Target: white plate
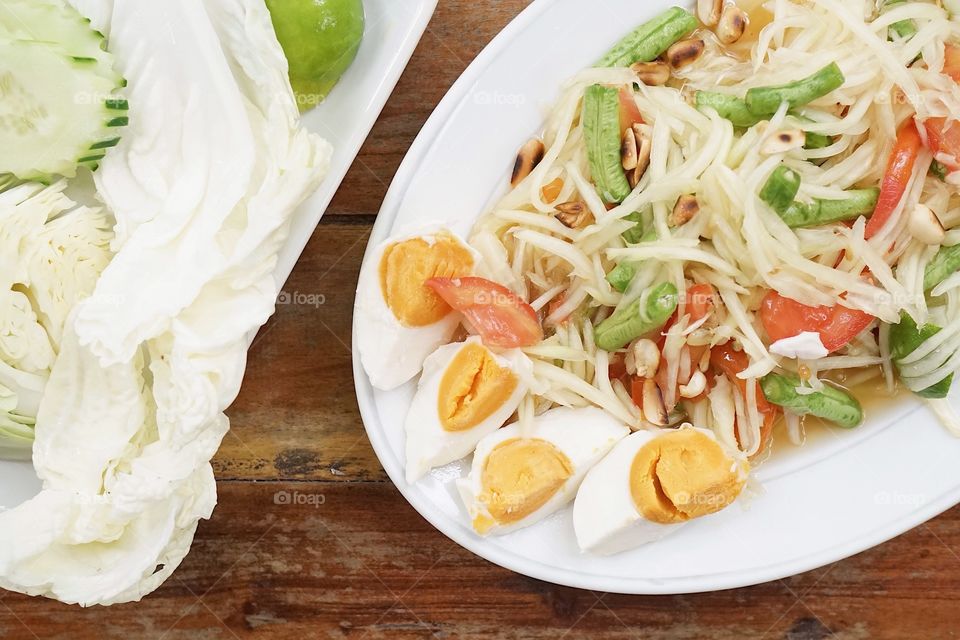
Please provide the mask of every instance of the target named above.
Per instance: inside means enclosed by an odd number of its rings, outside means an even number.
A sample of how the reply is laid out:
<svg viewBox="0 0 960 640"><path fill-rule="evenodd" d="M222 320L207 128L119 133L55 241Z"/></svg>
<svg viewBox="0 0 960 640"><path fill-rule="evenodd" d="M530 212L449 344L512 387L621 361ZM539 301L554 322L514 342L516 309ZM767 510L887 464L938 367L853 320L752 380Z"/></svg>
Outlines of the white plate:
<svg viewBox="0 0 960 640"><path fill-rule="evenodd" d="M483 539L472 532L450 481L460 475L462 462L451 465L410 486L403 475L403 419L415 385L388 393L373 391L354 351L354 367L358 398L368 435L387 473L412 506L442 532L472 552L509 569L550 582L591 589L638 594L685 593L746 586L806 571L870 548L921 523L960 502L960 440L952 438L919 403L909 398L886 410L871 410L868 423L853 431L833 431L802 449L777 454L757 471L766 492L742 508L737 506L689 525L664 541L607 559L579 553L575 541L568 509L533 527L504 537ZM400 229L439 220L464 233L496 193L503 193L517 148L541 127L544 115L565 79L599 58L630 26L642 22L673 3L668 0L608 0L589 7L581 0L537 0L498 36L459 79L423 129L401 167L383 205L370 242L374 245ZM354 344L364 337L354 334Z"/></svg>
<svg viewBox="0 0 960 640"><path fill-rule="evenodd" d="M288 277L381 111L424 32L437 4L437 0L365 0L366 32L356 60L325 102L304 116L304 126L328 139L334 146L330 170L319 190L299 208L295 215L289 240L279 256L277 275L279 281L285 281ZM40 490L40 484L31 464L0 461L0 508L11 508L30 498Z"/></svg>

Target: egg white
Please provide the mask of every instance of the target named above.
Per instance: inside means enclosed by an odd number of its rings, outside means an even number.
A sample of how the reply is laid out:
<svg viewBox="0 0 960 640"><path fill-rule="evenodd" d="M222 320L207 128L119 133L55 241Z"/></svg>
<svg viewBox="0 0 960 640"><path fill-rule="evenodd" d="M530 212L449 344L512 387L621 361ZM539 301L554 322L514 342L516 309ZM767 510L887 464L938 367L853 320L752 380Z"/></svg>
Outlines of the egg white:
<svg viewBox="0 0 960 640"><path fill-rule="evenodd" d="M574 503L573 514L574 529L579 546L584 551L599 555L612 555L657 541L675 532L688 522L665 524L647 520L636 508L631 491L630 478L632 464L637 454L646 445L669 430L637 431L618 443L609 454L589 471L581 484ZM696 430L716 440L712 431L701 429Z"/></svg>
<svg viewBox="0 0 960 640"><path fill-rule="evenodd" d="M544 440L552 444L569 459L573 467L573 472L560 489L541 507L524 518L509 524L494 524L484 535L501 535L535 524L572 501L586 473L609 452L617 442L628 436L630 429L601 409L590 407L586 408L554 408L537 417L527 430L518 422L507 426L485 437L477 446L468 476L457 481L457 487L471 522L479 515L493 519L481 498L483 492L482 473L488 456L502 442L516 438L532 438Z"/></svg>
<svg viewBox="0 0 960 640"><path fill-rule="evenodd" d="M532 362L519 350L510 350L499 354L490 351L499 366L512 371L518 379L516 389L496 411L477 425L466 431L451 432L444 429L438 414L440 385L450 364L459 353L470 344L483 345L479 337L473 337L463 342L443 346L425 360L418 388L405 422L406 438L406 476L408 483L414 483L431 469L464 458L474 450L480 440L500 428L516 410L529 388L529 382L532 377Z"/></svg>
<svg viewBox="0 0 960 640"><path fill-rule="evenodd" d="M421 370L425 359L439 347L450 341L463 316L453 311L436 323L421 327L406 327L397 318L386 302L380 284L380 265L387 247L419 237L432 244L441 231L455 238L474 256L475 267L480 263L480 255L455 234L439 227L433 226L416 232L390 238L370 250L359 276L355 312L356 327L355 342L360 354L362 365L374 387L383 390L395 389L415 377Z"/></svg>

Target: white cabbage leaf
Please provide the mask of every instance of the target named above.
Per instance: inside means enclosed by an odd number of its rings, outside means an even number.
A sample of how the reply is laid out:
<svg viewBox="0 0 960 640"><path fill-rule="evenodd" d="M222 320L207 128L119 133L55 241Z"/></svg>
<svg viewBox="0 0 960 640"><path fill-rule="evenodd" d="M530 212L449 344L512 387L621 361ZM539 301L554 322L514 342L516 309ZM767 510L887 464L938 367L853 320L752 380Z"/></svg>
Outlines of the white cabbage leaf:
<svg viewBox="0 0 960 640"><path fill-rule="evenodd" d="M210 462L230 424L223 412L239 392L250 336L272 315L279 285L273 273L296 207L317 189L328 168L331 146L301 128L285 60L263 0L166 0L162 2L113 2L109 0L71 0L110 35L109 46L129 84L130 126L95 174L97 193L115 219L112 258L90 296L76 302L60 334L47 333L57 354L37 415L34 464L44 487L36 497L0 515L0 587L85 605L136 601L163 583L188 552L198 521L209 516L216 502L216 487ZM37 321L59 317L43 310ZM85 282L89 274L76 273L77 282Z"/></svg>
<svg viewBox="0 0 960 640"><path fill-rule="evenodd" d="M97 279L110 260L111 224L102 209L77 205L63 193L67 185L64 180L48 187L34 182L14 186L6 179L0 191L0 458L29 459L34 437L34 424L46 383L55 362L67 315L74 306L93 292Z"/></svg>

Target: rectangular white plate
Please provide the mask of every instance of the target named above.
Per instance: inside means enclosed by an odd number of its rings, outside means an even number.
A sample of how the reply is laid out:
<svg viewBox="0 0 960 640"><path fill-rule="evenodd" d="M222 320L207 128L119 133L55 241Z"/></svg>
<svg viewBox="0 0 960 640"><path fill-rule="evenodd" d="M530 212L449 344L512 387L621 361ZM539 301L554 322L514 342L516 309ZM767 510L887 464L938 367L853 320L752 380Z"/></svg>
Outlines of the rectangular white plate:
<svg viewBox="0 0 960 640"><path fill-rule="evenodd" d="M366 33L356 60L326 101L304 116L305 127L326 138L334 147L330 171L322 186L296 213L288 243L279 256L278 277L284 282L291 272L387 101L423 34L439 0L365 0L366 20Z"/></svg>
<svg viewBox="0 0 960 640"><path fill-rule="evenodd" d="M319 190L299 208L295 215L289 239L279 257L277 276L279 283L287 279L388 99L421 38L436 7L438 0L365 0L366 32L356 60L324 103L304 116L305 127L325 137L335 147L329 172ZM40 484L30 464L0 461L0 509L14 507L39 492Z"/></svg>

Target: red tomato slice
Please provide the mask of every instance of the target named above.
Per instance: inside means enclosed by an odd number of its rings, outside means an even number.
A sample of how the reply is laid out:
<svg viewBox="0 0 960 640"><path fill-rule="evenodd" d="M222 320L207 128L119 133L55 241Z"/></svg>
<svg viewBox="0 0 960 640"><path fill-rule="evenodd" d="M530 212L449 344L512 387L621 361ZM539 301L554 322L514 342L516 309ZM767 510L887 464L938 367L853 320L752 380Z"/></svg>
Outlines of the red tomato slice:
<svg viewBox="0 0 960 640"><path fill-rule="evenodd" d="M608 367L608 377L610 380L621 379L627 376L628 374L624 358L619 356L617 357L612 357Z"/></svg>
<svg viewBox="0 0 960 640"><path fill-rule="evenodd" d="M794 337L805 332L818 332L825 348L832 353L844 347L872 323L874 316L838 305L833 307L810 307L771 291L761 303L760 317L768 335L773 342Z"/></svg>
<svg viewBox="0 0 960 640"><path fill-rule="evenodd" d="M944 165L954 171L960 169L960 122L954 121L949 121L945 118L930 118L924 124L928 140L928 146L933 153L941 158ZM952 161L947 158L953 157Z"/></svg>
<svg viewBox="0 0 960 640"><path fill-rule="evenodd" d="M690 323L692 324L701 320L709 314L715 305L716 296L717 294L715 288L709 284L698 284L687 289L685 297L686 311L690 316Z"/></svg>
<svg viewBox="0 0 960 640"><path fill-rule="evenodd" d="M924 124L928 139L928 146L934 154L954 158L953 162L943 162L953 171L960 169L960 122L949 121L945 118L930 118ZM945 61L943 72L960 83L960 47L948 44L945 48Z"/></svg>
<svg viewBox="0 0 960 640"><path fill-rule="evenodd" d="M717 293L714 287L708 284L697 284L686 290L683 298L686 312L690 317L689 324L694 324L707 315L715 307ZM679 311L677 311L667 320L656 341L661 350L665 343L665 336L679 319Z"/></svg>
<svg viewBox="0 0 960 640"><path fill-rule="evenodd" d="M724 375L739 388L741 394L746 398L747 382L737 376L749 367L749 358L744 352L734 350L732 341L711 349L711 363L714 368ZM779 408L769 403L766 399L761 388L757 384L756 391L756 402L758 410L765 417L760 432L761 440L758 452L764 451L772 434L773 426L779 414ZM737 428L737 437L739 442L739 432Z"/></svg>
<svg viewBox="0 0 960 640"><path fill-rule="evenodd" d="M866 227L865 236L868 239L879 233L886 224L904 196L922 145L921 137L914 121L911 119L903 125L898 133L897 140L888 162L881 186L881 191L876 208Z"/></svg>
<svg viewBox="0 0 960 640"><path fill-rule="evenodd" d="M506 287L482 278L474 277L456 278L433 278L426 281L426 285L430 287L454 309L462 313L487 345L503 348L515 348L531 346L543 340L543 331L536 313L531 306Z"/></svg>
<svg viewBox="0 0 960 640"><path fill-rule="evenodd" d="M638 408L642 408L643 404L643 389L644 379L634 376L631 379L631 397L634 403Z"/></svg>
<svg viewBox="0 0 960 640"><path fill-rule="evenodd" d="M625 134L627 129L631 128L634 124L645 123L637 105L631 88L625 87L621 87L619 92L620 102L620 115L621 137Z"/></svg>

